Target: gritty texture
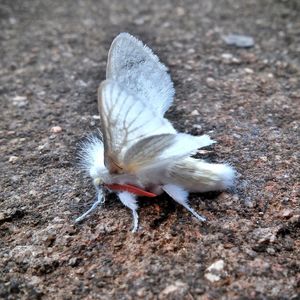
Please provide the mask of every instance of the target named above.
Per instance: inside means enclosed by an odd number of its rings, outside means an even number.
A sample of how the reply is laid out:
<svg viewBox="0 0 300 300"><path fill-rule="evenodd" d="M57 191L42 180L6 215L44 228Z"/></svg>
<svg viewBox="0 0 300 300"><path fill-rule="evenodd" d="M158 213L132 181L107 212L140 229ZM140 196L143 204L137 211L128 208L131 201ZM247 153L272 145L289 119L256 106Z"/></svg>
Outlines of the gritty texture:
<svg viewBox="0 0 300 300"><path fill-rule="evenodd" d="M300 17L300 2L296 0L223 0L149 1L111 0L19 1L1 0L0 5L0 56L1 137L0 260L0 299L299 299L300 277L300 213L297 177L299 173ZM74 220L90 206L94 199L94 190L89 180L76 168L76 150L83 137L99 127L96 98L98 84L104 79L108 48L113 38L122 31L127 31L145 41L169 68L176 90L175 102L167 115L177 129L196 135L207 133L219 143L198 155L214 162L226 162L234 166L239 174L234 191L191 195L191 205L209 220L200 224L183 208L164 195L154 199L140 199L141 228L137 234L130 233L131 214L112 194L103 207L82 224L75 225ZM233 33L254 37L255 47L244 49L226 45L221 36Z"/></svg>

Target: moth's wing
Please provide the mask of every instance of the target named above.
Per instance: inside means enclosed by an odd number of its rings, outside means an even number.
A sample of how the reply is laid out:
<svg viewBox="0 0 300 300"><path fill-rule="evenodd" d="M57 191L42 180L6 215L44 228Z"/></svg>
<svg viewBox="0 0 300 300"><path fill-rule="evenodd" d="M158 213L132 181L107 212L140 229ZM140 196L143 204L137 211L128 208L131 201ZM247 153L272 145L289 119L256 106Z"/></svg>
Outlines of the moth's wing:
<svg viewBox="0 0 300 300"><path fill-rule="evenodd" d="M150 106L146 104L144 100L135 95L129 93L124 89L120 87L119 83L113 80L106 80L100 86L98 94L98 102L104 146L104 163L111 173L121 173L125 172L124 159L124 155L128 149L139 141L149 136L154 135L177 133L170 122L162 117Z"/></svg>
<svg viewBox="0 0 300 300"><path fill-rule="evenodd" d="M164 169L171 164L172 165L178 161L195 153L198 149L212 144L215 142L206 135L200 136L194 136L182 133L176 134L163 134L147 137L132 145L127 151L124 156L124 164L128 172L137 174L142 172L146 172L150 175L151 170L157 172Z"/></svg>
<svg viewBox="0 0 300 300"><path fill-rule="evenodd" d="M175 92L172 81L166 67L160 62L158 57L154 54L150 48L134 37L127 33L120 33L114 40L109 51L106 75L107 79L113 79L118 81L121 87L143 100L162 116L168 109L172 103Z"/></svg>

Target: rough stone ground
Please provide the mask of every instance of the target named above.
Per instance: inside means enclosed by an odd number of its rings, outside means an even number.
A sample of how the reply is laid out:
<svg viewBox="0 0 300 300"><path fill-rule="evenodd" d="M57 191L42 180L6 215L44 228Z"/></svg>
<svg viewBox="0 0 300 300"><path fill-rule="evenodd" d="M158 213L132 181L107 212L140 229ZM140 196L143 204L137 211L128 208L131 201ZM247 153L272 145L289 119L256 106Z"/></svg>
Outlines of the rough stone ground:
<svg viewBox="0 0 300 300"><path fill-rule="evenodd" d="M2 0L0 4L1 68L1 124L0 298L9 299L299 299L300 277L300 210L297 195L299 170L300 24L298 0L149 1L112 0L94 1L18 1ZM205 157L212 161L227 162L235 166L239 175L235 190L231 192L192 195L191 201L194 208L208 217L208 223L198 223L188 212L164 195L154 200L140 199L141 229L136 235L130 232L131 214L112 196L102 209L80 225L74 225L74 219L86 210L93 201L94 191L91 184L75 166L75 155L78 142L87 134L98 129L96 98L97 85L104 79L107 53L113 37L125 30L147 42L170 69L177 92L175 102L168 115L177 129L194 134L208 133L218 142ZM254 36L255 46L249 50L226 46L220 36L229 33L239 33ZM51 132L52 126L61 126L62 132ZM206 269L214 263L214 270Z"/></svg>

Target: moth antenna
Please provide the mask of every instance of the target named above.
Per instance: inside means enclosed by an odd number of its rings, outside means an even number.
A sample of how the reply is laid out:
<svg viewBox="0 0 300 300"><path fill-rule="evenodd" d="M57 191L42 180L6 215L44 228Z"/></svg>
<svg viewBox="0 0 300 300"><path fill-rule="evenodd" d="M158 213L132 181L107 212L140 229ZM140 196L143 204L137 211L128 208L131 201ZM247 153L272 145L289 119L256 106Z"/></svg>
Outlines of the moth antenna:
<svg viewBox="0 0 300 300"><path fill-rule="evenodd" d="M102 190L98 188L96 200L92 205L90 209L89 209L83 214L75 220L75 223L79 223L80 222L84 219L92 212L96 209L98 205L102 205L105 201L105 197Z"/></svg>
<svg viewBox="0 0 300 300"><path fill-rule="evenodd" d="M197 213L188 203L188 197L189 193L180 187L172 184L168 184L163 186L163 190L173 199L178 203L185 207L188 211L192 213L198 220L203 222L207 219L203 216Z"/></svg>
<svg viewBox="0 0 300 300"><path fill-rule="evenodd" d="M132 233L137 232L139 223L139 217L137 212L138 206L136 201L136 197L135 195L128 192L122 192L117 194L120 200L126 207L130 208L132 212L133 222L133 226Z"/></svg>

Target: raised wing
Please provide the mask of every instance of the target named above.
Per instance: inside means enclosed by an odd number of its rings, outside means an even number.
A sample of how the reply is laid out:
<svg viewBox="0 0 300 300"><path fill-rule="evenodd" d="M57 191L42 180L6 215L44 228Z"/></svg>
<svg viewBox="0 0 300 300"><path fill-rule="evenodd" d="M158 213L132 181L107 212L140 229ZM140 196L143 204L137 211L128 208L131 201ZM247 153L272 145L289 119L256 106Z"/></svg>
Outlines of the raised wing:
<svg viewBox="0 0 300 300"><path fill-rule="evenodd" d="M106 80L100 86L98 94L98 102L104 146L104 160L105 166L109 169L110 173L126 173L127 168L124 162L124 156L128 149L141 140L150 136L165 134L175 134L176 132L170 122L162 117L150 106L146 104L144 100L133 94L127 92L127 90L120 87L118 82L111 80Z"/></svg>
<svg viewBox="0 0 300 300"><path fill-rule="evenodd" d="M160 62L158 57L149 48L136 38L127 33L120 33L114 40L109 51L106 75L107 79L113 79L118 81L121 87L145 102L147 106L150 105L159 115L163 116L172 103L175 92L170 76L167 72L167 68Z"/></svg>

